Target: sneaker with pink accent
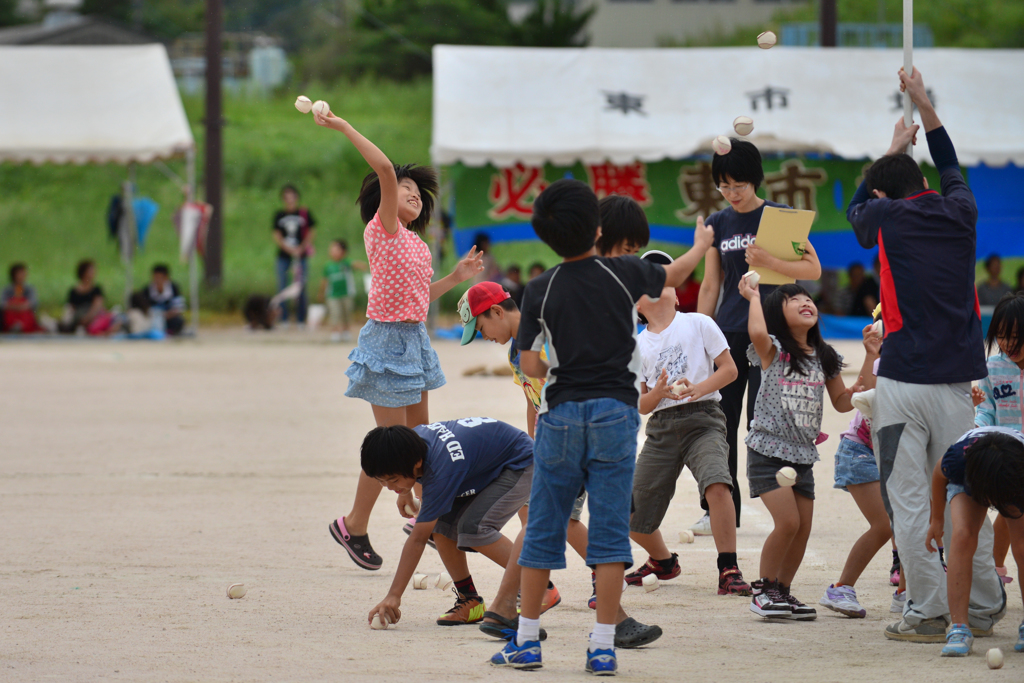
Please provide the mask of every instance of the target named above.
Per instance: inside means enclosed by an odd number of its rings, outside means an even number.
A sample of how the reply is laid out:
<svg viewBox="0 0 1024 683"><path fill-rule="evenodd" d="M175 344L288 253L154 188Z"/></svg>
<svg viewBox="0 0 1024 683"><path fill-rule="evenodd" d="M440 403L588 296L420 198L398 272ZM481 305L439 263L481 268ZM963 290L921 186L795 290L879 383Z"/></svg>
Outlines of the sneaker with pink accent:
<svg viewBox="0 0 1024 683"><path fill-rule="evenodd" d="M352 560L360 567L369 570L378 570L382 565L382 558L376 554L369 542L368 535L355 536L349 533L344 524L344 518L339 518L331 523L329 529L334 540L345 548Z"/></svg>

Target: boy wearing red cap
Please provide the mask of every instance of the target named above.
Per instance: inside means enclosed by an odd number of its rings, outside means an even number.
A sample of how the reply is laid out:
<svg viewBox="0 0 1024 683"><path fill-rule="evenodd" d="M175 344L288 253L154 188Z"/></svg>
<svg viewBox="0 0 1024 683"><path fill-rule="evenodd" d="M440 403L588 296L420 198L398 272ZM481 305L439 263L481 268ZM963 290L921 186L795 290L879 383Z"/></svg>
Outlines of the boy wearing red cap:
<svg viewBox="0 0 1024 683"><path fill-rule="evenodd" d="M483 339L503 345L510 342L509 361L516 384L523 388L527 404L527 423L529 435L534 436L537 409L541 403L541 394L546 379L529 377L520 369L520 353L516 343L521 313L510 295L499 283L483 282L471 287L459 302L459 313L464 325L462 346L473 342L478 331ZM662 630L656 625L646 625L627 615L620 606L616 628L615 647L634 648L651 643L662 635ZM497 624L510 628L512 620L502 615L500 605L504 596L514 611L518 584L506 587L504 581L492 605L492 611L486 612L480 629L492 636L502 633ZM588 528L579 520L586 497L585 492L575 501L567 530L567 542L585 560L588 538ZM542 609L549 609L560 600L556 589L550 582ZM593 596L589 602L592 609L596 602ZM541 358L547 360L546 354L541 351Z"/></svg>

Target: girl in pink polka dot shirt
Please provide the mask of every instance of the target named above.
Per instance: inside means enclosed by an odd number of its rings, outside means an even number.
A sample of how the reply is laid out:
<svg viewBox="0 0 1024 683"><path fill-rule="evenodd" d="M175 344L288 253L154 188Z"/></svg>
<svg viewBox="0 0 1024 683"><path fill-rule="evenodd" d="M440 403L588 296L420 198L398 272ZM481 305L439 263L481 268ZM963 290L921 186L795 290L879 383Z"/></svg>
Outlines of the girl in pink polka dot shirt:
<svg viewBox="0 0 1024 683"><path fill-rule="evenodd" d="M433 272L429 247L420 237L430 220L439 185L433 168L392 164L385 154L344 120L329 112L326 117L313 113L316 124L344 133L373 169L363 182L358 201L366 225L364 237L372 278L367 311L368 321L360 332L357 346L349 356L347 395L370 402L377 426L403 424L411 427L428 423L428 392L446 384L437 356L431 345L424 323L430 303L458 284L483 271L482 256L473 249L448 276L431 283ZM355 500L350 513L330 523L331 534L360 568L379 570L383 560L372 550L367 533L369 515L383 487L360 471ZM412 493L400 494L397 507L403 515L405 506L412 503Z"/></svg>

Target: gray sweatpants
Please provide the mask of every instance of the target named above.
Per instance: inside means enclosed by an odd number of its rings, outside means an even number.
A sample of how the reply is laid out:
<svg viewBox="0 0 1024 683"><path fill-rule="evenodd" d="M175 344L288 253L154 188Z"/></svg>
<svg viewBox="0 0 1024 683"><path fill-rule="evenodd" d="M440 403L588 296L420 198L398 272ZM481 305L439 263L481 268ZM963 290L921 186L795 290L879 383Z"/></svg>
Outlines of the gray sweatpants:
<svg viewBox="0 0 1024 683"><path fill-rule="evenodd" d="M873 439L880 472L883 501L892 522L901 564L906 575L907 596L903 619L913 627L926 619L949 615L946 576L937 553L929 553L925 545L930 516L931 481L933 470L947 449L974 426L970 383L925 385L904 383L879 376L873 410ZM987 518L982 528L973 562L973 579L970 596L969 623L973 628L990 629L1005 613L1006 597L993 560L993 528ZM951 528L950 509L947 504L943 546L950 548Z"/></svg>

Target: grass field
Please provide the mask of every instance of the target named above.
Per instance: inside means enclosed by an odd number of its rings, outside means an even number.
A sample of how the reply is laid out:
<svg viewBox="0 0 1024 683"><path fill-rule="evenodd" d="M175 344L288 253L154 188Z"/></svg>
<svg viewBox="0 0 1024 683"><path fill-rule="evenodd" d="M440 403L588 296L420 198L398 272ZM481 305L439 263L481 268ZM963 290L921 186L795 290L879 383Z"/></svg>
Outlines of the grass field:
<svg viewBox="0 0 1024 683"><path fill-rule="evenodd" d="M271 293L275 289L271 220L282 184L295 183L318 221L317 250L310 269L316 276L326 261L327 242L336 237L347 238L358 256L363 228L354 201L367 165L342 135L316 127L309 116L300 115L292 106L294 92L262 99L228 94L225 100L224 167L224 280L221 289L202 293L203 309L232 313L251 292ZM115 244L107 235L106 207L126 175L126 168L118 165L50 165L40 166L0 164L0 268L16 261L26 261L44 308L56 313L72 283L75 264L84 257L96 259L99 279L112 303L118 301L124 286L124 273ZM366 81L358 83L306 87L305 95L328 100L336 114L347 118L396 162L428 163L431 120L431 82L404 84ZM177 240L170 218L183 198L177 186L154 166L137 167L138 194L151 197L161 205L144 250L138 253L133 273L136 284L145 279L152 263L169 262L179 283L187 282L185 265L177 263ZM534 243L495 244L494 252L499 264L519 263L524 269L537 260L551 266L559 259L544 244ZM202 174L203 106L201 98L185 98L185 105L199 151L198 168ZM1010 279L1021 261L1008 259L1004 265L1004 279ZM441 300L445 309L453 309L461 290L454 291ZM455 264L449 248L445 261L434 268L445 274ZM173 171L184 177L184 162L177 160L167 163Z"/></svg>

